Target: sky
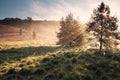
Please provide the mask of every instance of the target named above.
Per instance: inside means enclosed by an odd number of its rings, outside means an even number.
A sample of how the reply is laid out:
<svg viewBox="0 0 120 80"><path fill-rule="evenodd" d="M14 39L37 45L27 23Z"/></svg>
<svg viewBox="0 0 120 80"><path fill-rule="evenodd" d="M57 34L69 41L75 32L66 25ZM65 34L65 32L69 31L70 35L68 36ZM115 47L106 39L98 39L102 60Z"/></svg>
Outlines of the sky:
<svg viewBox="0 0 120 80"><path fill-rule="evenodd" d="M72 13L73 14L76 19L77 17L80 21L84 22L87 22L90 18L91 14L92 16L93 10L94 8L99 7L97 6L101 4L100 3L104 1L105 4L109 5L109 6L111 10L111 15L114 16L118 17L119 21L120 19L120 10L119 6L120 0L0 0L0 19L3 19L7 17L11 18L11 17L15 18L17 17L23 19L28 18L26 17L30 17L34 20L59 20L62 18L60 17L65 17L68 13Z"/></svg>

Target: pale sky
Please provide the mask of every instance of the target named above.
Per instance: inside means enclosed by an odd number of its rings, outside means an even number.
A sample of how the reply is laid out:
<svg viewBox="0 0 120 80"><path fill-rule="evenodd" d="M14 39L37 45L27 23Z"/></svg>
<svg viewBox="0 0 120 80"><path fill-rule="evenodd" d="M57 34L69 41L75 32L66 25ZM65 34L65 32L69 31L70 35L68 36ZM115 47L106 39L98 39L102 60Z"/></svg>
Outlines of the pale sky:
<svg viewBox="0 0 120 80"><path fill-rule="evenodd" d="M51 20L60 20L62 16L64 17L69 13L73 13L74 17L79 17L79 20L83 22L85 22L89 20L94 8L98 7L98 6L102 1L106 4L109 5L109 6L111 10L111 14L113 17L113 15L118 17L120 21L120 11L119 7L120 3L120 0L0 0L0 19L2 19L8 17L14 17L14 18L16 17L24 19L27 17L31 17L35 20L46 20L44 19Z"/></svg>

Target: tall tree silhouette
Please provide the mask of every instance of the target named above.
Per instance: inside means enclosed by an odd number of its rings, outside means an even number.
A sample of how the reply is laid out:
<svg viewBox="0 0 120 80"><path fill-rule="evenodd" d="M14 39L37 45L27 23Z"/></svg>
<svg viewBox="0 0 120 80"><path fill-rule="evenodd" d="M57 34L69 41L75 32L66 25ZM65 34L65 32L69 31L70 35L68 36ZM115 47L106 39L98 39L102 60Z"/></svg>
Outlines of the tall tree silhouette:
<svg viewBox="0 0 120 80"><path fill-rule="evenodd" d="M59 39L58 45L59 43L60 45L70 47L80 45L80 44L82 40L81 36L82 38L82 34L80 34L80 25L78 21L73 18L73 13L72 15L71 13L67 15L65 19L63 17L60 22L60 27L61 25L60 31L57 35L57 36Z"/></svg>
<svg viewBox="0 0 120 80"><path fill-rule="evenodd" d="M110 9L108 5L106 5L102 2L99 6L100 7L95 8L93 11L93 16L92 14L91 19L89 23L88 22L88 27L87 31L93 31L95 36L98 38L100 45L99 49L101 52L103 44L108 44L104 42L109 39L107 38L112 37L113 39L113 35L115 38L116 32L115 34L115 29L116 31L118 27L117 23L118 21L117 17L111 16L110 15Z"/></svg>

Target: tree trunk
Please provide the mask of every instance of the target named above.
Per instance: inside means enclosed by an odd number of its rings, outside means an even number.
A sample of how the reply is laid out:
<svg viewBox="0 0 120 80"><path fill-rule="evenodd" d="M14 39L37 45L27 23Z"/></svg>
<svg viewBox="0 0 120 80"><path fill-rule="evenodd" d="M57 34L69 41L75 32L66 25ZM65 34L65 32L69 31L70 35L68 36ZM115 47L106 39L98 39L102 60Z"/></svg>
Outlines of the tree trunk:
<svg viewBox="0 0 120 80"><path fill-rule="evenodd" d="M102 36L101 34L100 41L100 47L99 51L102 51Z"/></svg>
<svg viewBox="0 0 120 80"><path fill-rule="evenodd" d="M101 28L100 40L100 47L99 51L102 51L102 42L103 44L102 40L103 42L102 37L103 37L102 33L102 29Z"/></svg>

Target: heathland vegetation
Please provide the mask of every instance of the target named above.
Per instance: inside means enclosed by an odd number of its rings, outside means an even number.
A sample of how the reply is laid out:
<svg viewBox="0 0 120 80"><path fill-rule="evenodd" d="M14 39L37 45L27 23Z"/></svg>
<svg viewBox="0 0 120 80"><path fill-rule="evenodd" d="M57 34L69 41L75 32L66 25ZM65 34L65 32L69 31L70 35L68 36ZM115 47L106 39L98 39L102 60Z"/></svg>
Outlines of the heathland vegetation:
<svg viewBox="0 0 120 80"><path fill-rule="evenodd" d="M5 21L10 19L7 19L0 21L0 24L4 25L15 26L17 25L13 23L15 19L15 21L17 20L19 25L21 25L22 20L24 25L25 24L29 25L29 28L21 27L19 30L19 36L23 35L23 31L22 29L26 30L30 30L34 35L35 36L32 35L33 39L29 41L16 41L9 43L11 42L1 42L0 45L0 80L120 80L120 52L119 48L120 44L120 39L118 27L118 21L117 17L113 16L110 15L110 7L102 2L98 7L94 9L90 20L89 22L85 24L81 23L76 19L74 19L74 17L72 13L68 14L66 17L62 17L60 22L61 23L57 22L57 26L59 24L60 28L59 32L55 32L58 40L53 41L57 44L51 45L41 45L41 42L36 41L37 34L34 28L30 26L38 22L34 21L29 17L25 20L18 19L19 18L13 19L12 18L13 22ZM39 24L41 23L44 27L43 23L45 22L39 22ZM54 39L49 36L48 40L49 39ZM47 30L51 33L52 31ZM56 23L52 25L53 27Z"/></svg>

